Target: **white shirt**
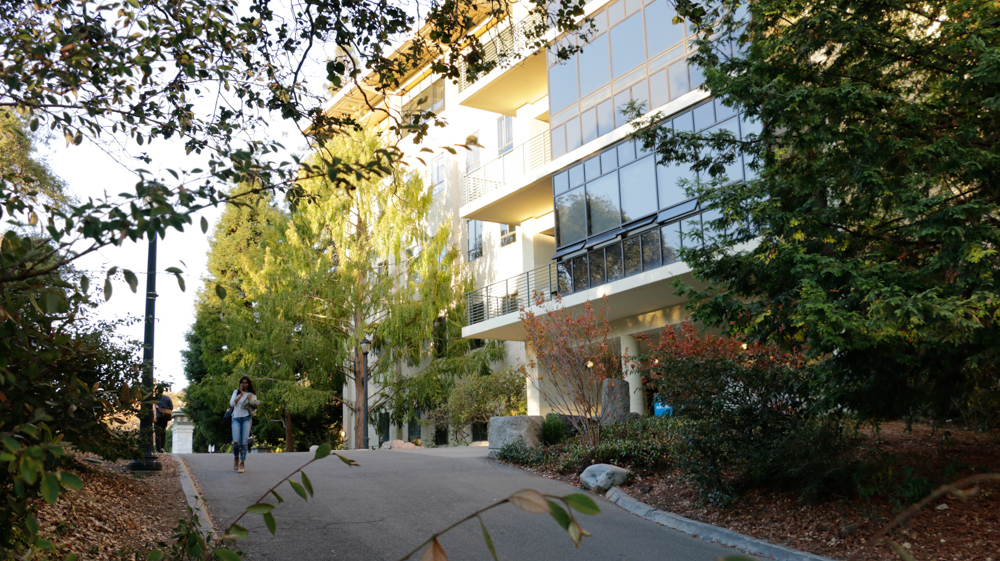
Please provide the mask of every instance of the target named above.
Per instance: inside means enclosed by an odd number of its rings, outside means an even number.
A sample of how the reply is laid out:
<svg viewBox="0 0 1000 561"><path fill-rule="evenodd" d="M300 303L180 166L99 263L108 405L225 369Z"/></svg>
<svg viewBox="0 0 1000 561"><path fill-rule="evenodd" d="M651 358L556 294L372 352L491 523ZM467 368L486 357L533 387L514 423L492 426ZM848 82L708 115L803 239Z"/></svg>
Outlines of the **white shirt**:
<svg viewBox="0 0 1000 561"><path fill-rule="evenodd" d="M246 407L246 405L250 396L256 397L254 393L247 392L238 404L236 401L239 396L239 391L238 389L233 392L230 402L230 404L233 408L232 418L240 418L250 416L250 413Z"/></svg>

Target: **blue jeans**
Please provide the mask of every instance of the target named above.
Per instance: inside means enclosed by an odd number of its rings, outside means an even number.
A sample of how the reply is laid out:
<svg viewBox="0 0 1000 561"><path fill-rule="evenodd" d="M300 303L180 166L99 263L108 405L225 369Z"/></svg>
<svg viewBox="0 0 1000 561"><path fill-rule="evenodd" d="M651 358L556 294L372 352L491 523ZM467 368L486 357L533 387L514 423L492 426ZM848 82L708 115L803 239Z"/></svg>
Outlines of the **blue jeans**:
<svg viewBox="0 0 1000 561"><path fill-rule="evenodd" d="M247 442L250 434L251 426L251 416L243 417L233 417L231 421L233 442L233 449L234 457L238 457L241 461L245 460L247 452Z"/></svg>

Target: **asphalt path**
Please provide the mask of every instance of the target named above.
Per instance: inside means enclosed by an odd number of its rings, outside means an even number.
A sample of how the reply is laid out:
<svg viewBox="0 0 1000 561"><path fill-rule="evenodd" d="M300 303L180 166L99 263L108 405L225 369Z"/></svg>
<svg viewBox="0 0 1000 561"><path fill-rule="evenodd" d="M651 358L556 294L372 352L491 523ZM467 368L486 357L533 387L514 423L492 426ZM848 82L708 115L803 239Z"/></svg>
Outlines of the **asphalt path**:
<svg viewBox="0 0 1000 561"><path fill-rule="evenodd" d="M278 530L272 537L260 515L249 514L240 522L251 534L239 546L249 561L282 561L286 560L397 561L429 537L474 512L495 503L522 489L533 489L545 494L561 496L585 491L562 482L550 480L487 459L485 448L462 447L404 451L340 451L361 465L351 468L332 455L305 468L316 495L305 502L284 482L277 490L285 501L273 510ZM530 514L506 503L481 515L501 560L516 561L546 560L601 561L617 560L710 561L739 552L653 523L627 512L599 496L591 495L602 510L596 516L576 515L582 527L591 533L576 550L567 534L549 514ZM313 458L310 453L249 454L244 475L232 470L232 457L224 454L197 454L183 455L219 528L223 529L278 481ZM439 538L450 561L492 559L478 521L470 520ZM410 558L418 561L423 549Z"/></svg>

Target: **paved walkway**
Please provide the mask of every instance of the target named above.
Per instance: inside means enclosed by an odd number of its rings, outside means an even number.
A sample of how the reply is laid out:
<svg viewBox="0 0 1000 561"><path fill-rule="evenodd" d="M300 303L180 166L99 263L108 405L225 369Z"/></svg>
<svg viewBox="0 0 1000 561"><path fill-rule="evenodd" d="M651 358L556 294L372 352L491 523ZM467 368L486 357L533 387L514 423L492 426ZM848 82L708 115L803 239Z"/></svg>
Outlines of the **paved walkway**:
<svg viewBox="0 0 1000 561"><path fill-rule="evenodd" d="M567 484L544 478L486 459L486 448L459 447L392 451L347 451L342 453L362 465L350 468L332 456L305 468L317 494L308 503L301 500L286 483L277 489L286 501L274 510L278 534L271 536L259 515L249 515L240 523L252 532L241 545L250 561L288 560L292 559L366 561L399 559L427 538L473 512L490 505L525 487L560 496L583 491ZM598 516L578 516L581 525L593 534L575 549L565 531L548 515L527 513L507 504L485 513L482 518L492 537L500 559L521 561L565 559L571 560L654 559L658 561L709 561L741 552L664 526L677 523L668 516L654 522L656 511L612 490L609 496L623 507L595 496L602 512ZM197 481L218 526L224 528L277 481L310 460L310 453L248 455L247 474L233 472L231 456L220 454L180 455ZM821 559L713 527L688 521L696 525L681 529L725 543L731 542L759 555L773 556L782 561L817 561ZM451 561L491 559L478 522L472 520L441 537L441 541Z"/></svg>

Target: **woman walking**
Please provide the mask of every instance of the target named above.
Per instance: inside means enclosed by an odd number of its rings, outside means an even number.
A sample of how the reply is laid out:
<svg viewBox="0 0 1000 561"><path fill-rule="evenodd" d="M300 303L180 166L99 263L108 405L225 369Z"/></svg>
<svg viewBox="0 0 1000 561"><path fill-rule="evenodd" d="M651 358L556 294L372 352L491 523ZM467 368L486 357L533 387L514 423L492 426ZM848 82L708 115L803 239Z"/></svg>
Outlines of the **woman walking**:
<svg viewBox="0 0 1000 561"><path fill-rule="evenodd" d="M256 410L258 402L255 389L249 377L245 376L240 379L238 388L233 392L230 402L232 409L232 427L234 462L233 469L243 473L245 469L245 462L247 451L247 442L250 434L251 424L251 416Z"/></svg>

